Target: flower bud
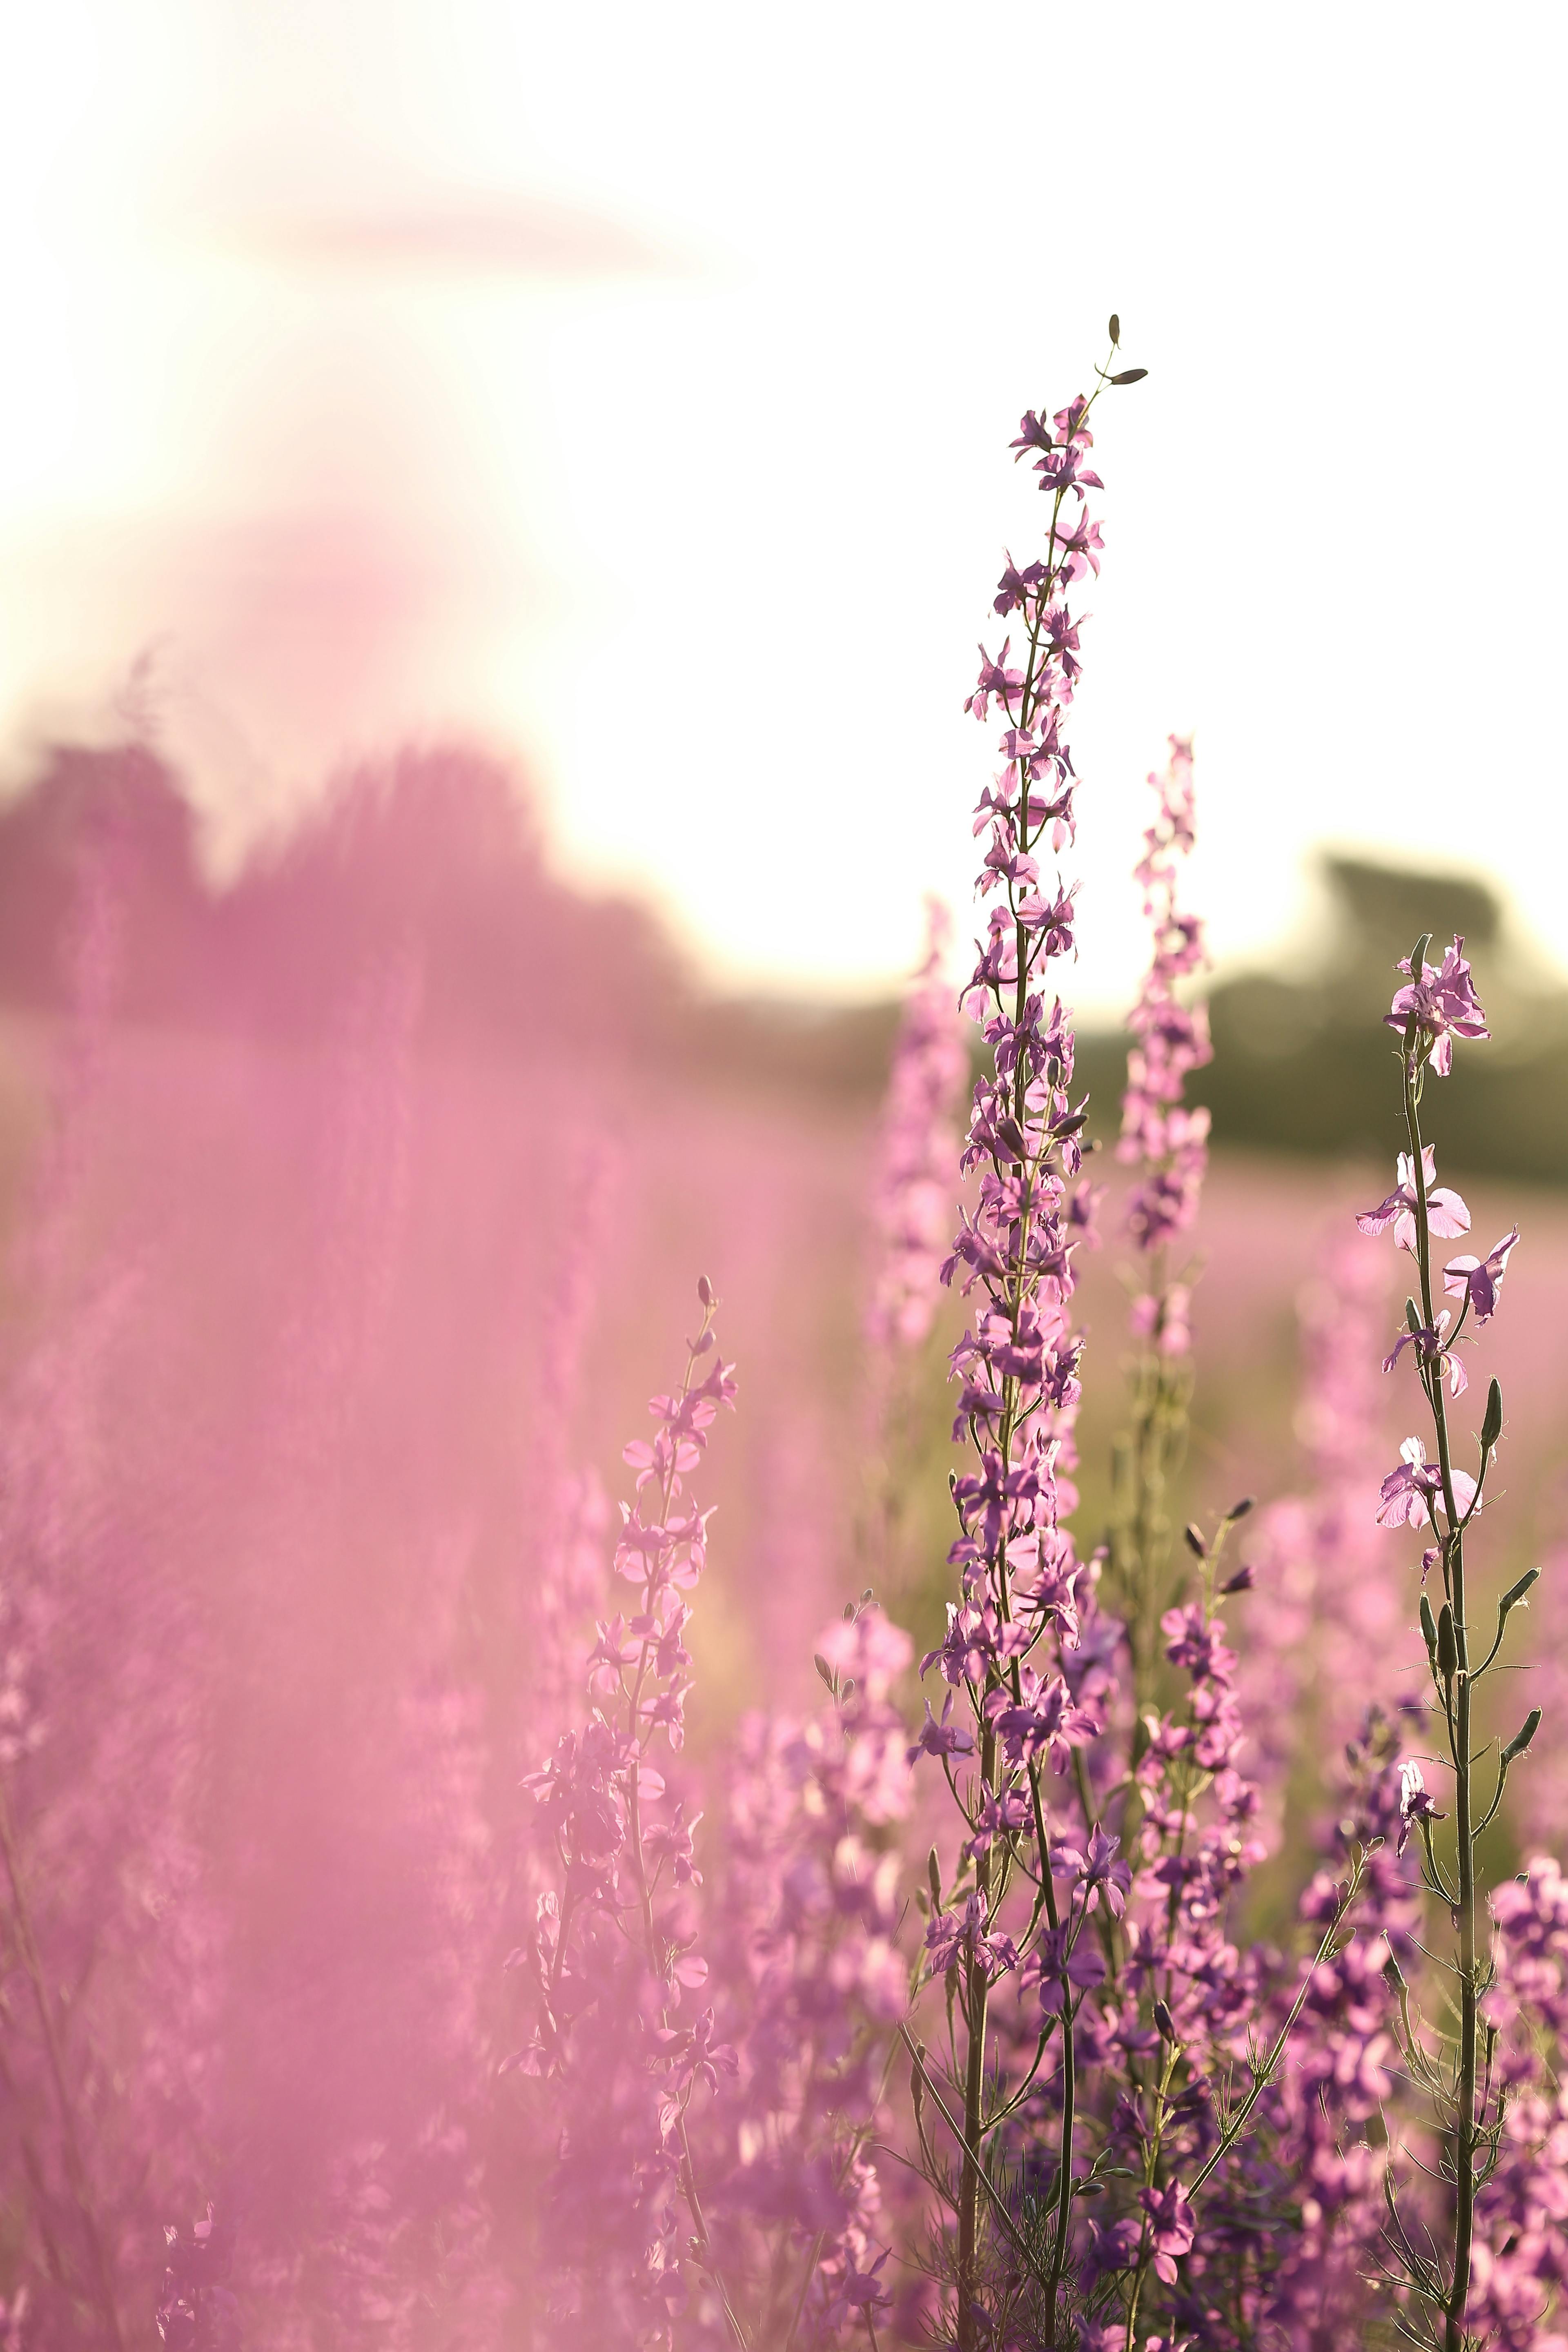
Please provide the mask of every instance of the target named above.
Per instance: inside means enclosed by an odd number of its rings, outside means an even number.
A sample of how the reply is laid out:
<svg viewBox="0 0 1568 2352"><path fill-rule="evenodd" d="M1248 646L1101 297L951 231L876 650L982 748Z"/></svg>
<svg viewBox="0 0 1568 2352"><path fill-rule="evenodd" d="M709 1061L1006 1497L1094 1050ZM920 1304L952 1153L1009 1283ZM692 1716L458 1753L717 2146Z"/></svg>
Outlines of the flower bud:
<svg viewBox="0 0 1568 2352"><path fill-rule="evenodd" d="M1489 1454L1496 1445L1501 1432L1503 1414L1502 1402L1500 1383L1494 1377L1489 1384L1480 1441L1483 1454Z"/></svg>
<svg viewBox="0 0 1568 2352"><path fill-rule="evenodd" d="M1451 1606L1445 1601L1438 1618L1436 1645L1437 1664L1440 1676L1446 1682L1451 1681L1457 1671L1458 1663L1454 1622Z"/></svg>
<svg viewBox="0 0 1568 2352"><path fill-rule="evenodd" d="M813 1663L818 1676L831 1693L834 1689L834 1678L832 1670L825 1657L820 1654L814 1654Z"/></svg>
<svg viewBox="0 0 1568 2352"><path fill-rule="evenodd" d="M1250 1564L1243 1564L1226 1580L1220 1589L1223 1594L1228 1595L1252 1589L1256 1580L1254 1567Z"/></svg>
<svg viewBox="0 0 1568 2352"><path fill-rule="evenodd" d="M699 1300L705 1309L711 1309L716 1302L716 1295L710 1280L705 1274L699 1276L697 1286Z"/></svg>
<svg viewBox="0 0 1568 2352"><path fill-rule="evenodd" d="M1201 1532L1194 1524L1189 1523L1184 1530L1184 1540L1194 1557L1201 1560L1207 1558L1207 1547Z"/></svg>
<svg viewBox="0 0 1568 2352"><path fill-rule="evenodd" d="M1142 367L1121 371L1110 377L1110 381L1112 386L1129 385L1142 380L1148 375L1148 369Z"/></svg>
<svg viewBox="0 0 1568 2352"><path fill-rule="evenodd" d="M1505 1767L1510 1764L1529 1748L1542 1720L1542 1709L1536 1707L1531 1709L1521 1729L1502 1750L1501 1761Z"/></svg>
<svg viewBox="0 0 1568 2352"><path fill-rule="evenodd" d="M1226 1516L1227 1522L1233 1524L1246 1517L1253 1509L1256 1504L1256 1497L1250 1495L1244 1496L1232 1506Z"/></svg>
<svg viewBox="0 0 1568 2352"><path fill-rule="evenodd" d="M1163 1999L1155 1999L1152 2013L1154 2025L1162 2039L1169 2044L1175 2045L1177 2039L1172 2016L1167 2005Z"/></svg>

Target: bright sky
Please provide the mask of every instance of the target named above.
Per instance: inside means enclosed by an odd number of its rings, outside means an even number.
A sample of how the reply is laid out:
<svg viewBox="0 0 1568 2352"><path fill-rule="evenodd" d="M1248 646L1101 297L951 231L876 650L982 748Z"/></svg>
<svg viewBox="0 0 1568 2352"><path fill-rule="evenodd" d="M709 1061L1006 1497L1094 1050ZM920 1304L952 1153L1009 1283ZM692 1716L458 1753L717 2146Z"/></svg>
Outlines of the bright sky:
<svg viewBox="0 0 1568 2352"><path fill-rule="evenodd" d="M53 0L44 8L0 10L0 264L9 348L0 401L0 721L14 742L108 703L139 650L155 646L163 721L231 855L343 751L459 724L523 754L566 866L653 893L724 981L820 990L882 985L913 957L926 887L966 905L987 741L961 713L1004 541L1022 557L1041 506L1006 450L1025 404L1058 404L1086 381L1113 306L1148 383L1108 400L1099 440L1108 560L1091 593L1075 749L1083 781L1081 1003L1109 1005L1131 989L1142 952L1129 868L1166 731L1196 728L1203 846L1193 886L1223 956L1262 951L1311 918L1305 861L1323 840L1489 870L1508 884L1537 939L1568 964L1568 828L1559 646L1564 616L1563 11L1556 6L1106 5L1083 9L721 0Z"/></svg>

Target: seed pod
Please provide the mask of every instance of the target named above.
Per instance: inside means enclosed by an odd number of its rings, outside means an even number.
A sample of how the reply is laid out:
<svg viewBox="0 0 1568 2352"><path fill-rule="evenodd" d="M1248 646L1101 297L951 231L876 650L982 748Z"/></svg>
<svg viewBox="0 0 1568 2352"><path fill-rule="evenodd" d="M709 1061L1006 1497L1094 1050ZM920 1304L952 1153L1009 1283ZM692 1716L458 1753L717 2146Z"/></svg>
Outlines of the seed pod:
<svg viewBox="0 0 1568 2352"><path fill-rule="evenodd" d="M1505 1618L1511 1609L1524 1601L1526 1597L1539 1580L1541 1572L1539 1568L1532 1568L1501 1596L1499 1604L1500 1620Z"/></svg>
<svg viewBox="0 0 1568 2352"><path fill-rule="evenodd" d="M1437 1647L1437 1627L1427 1595L1424 1591L1420 1601L1420 1622L1423 1634L1430 1656L1435 1662Z"/></svg>
<svg viewBox="0 0 1568 2352"><path fill-rule="evenodd" d="M1499 1381L1494 1377L1489 1384L1480 1441L1483 1454L1489 1454L1496 1445L1501 1432L1503 1414L1502 1399Z"/></svg>
<svg viewBox="0 0 1568 2352"><path fill-rule="evenodd" d="M1438 1673L1445 1682L1451 1682L1457 1671L1458 1662L1453 1615L1450 1604L1445 1602L1438 1617L1436 1648Z"/></svg>
<svg viewBox="0 0 1568 2352"><path fill-rule="evenodd" d="M706 1308L711 1308L715 1303L715 1295L712 1285L705 1274L699 1277L697 1287L700 1302Z"/></svg>
<svg viewBox="0 0 1568 2352"><path fill-rule="evenodd" d="M940 1863L937 1849L934 1843L929 1850L927 1860L927 1876L933 1905L939 1911L941 1907L941 1882Z"/></svg>
<svg viewBox="0 0 1568 2352"><path fill-rule="evenodd" d="M813 1661L815 1668L819 1677L831 1693L834 1687L833 1672L822 1654L815 1654Z"/></svg>
<svg viewBox="0 0 1568 2352"><path fill-rule="evenodd" d="M1120 372L1110 377L1110 382L1114 386L1129 385L1145 378L1149 372L1146 368L1139 367Z"/></svg>
<svg viewBox="0 0 1568 2352"><path fill-rule="evenodd" d="M1423 1328L1419 1313L1413 1298L1407 1296L1405 1305L1405 1308L1407 1328L1414 1337Z"/></svg>
<svg viewBox="0 0 1568 2352"><path fill-rule="evenodd" d="M1413 981L1418 981L1421 969L1425 961L1426 950L1431 943L1432 934L1425 933L1418 940L1410 958L1411 976Z"/></svg>
<svg viewBox="0 0 1568 2352"><path fill-rule="evenodd" d="M1542 1709L1536 1707L1531 1709L1521 1729L1502 1750L1501 1763L1508 1766L1529 1748L1542 1720Z"/></svg>
<svg viewBox="0 0 1568 2352"><path fill-rule="evenodd" d="M1110 340L1113 347L1120 344L1120 322L1118 314L1111 313L1109 323L1109 332Z"/></svg>

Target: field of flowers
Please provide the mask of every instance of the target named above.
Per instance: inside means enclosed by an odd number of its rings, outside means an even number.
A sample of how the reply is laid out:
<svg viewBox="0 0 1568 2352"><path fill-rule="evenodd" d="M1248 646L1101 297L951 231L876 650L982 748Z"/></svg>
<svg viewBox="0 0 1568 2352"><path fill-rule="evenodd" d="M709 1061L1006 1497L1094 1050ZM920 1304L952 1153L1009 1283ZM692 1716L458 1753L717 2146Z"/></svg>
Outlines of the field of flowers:
<svg viewBox="0 0 1568 2352"><path fill-rule="evenodd" d="M933 913L880 1099L814 1082L698 1004L648 918L553 880L508 777L471 751L427 750L345 780L317 820L217 897L196 877L188 814L152 741L57 754L0 838L0 1213L6 1240L0 1428L0 2343L16 2352L165 2344L268 2352L952 2346L963 2351L1568 2345L1568 2118L1556 2068L1568 2018L1568 1891L1553 1859L1568 1785L1567 1195L1493 1174L1459 1184L1444 1084L1489 1038L1462 940L1384 941L1389 1160L1378 1167L1215 1150L1186 1085L1209 1061L1202 926L1183 883L1199 797L1191 746L1172 739L1127 860L1152 928L1121 1099L1082 1101L1070 1012L1077 590L1101 563L1093 438L1125 387L1115 324L1092 397L1023 419L1016 451L1041 478L1041 543L1001 574L972 707L1001 760L981 797L975 922Z"/></svg>

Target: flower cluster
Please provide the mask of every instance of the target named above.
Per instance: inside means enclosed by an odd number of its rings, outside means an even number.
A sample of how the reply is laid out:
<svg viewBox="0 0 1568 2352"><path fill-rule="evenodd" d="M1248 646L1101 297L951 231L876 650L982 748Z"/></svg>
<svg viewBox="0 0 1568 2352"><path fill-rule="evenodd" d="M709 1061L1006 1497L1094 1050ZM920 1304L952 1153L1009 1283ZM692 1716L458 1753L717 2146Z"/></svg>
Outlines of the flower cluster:
<svg viewBox="0 0 1568 2352"><path fill-rule="evenodd" d="M1342 1231L1324 1237L1315 1253L1317 1266L1298 1297L1302 1377L1295 1423L1310 1475L1302 1492L1274 1500L1262 1510L1253 1549L1258 1599L1247 1608L1242 1685L1258 1775L1281 1827L1286 1797L1310 1786L1327 1797L1326 1775L1373 1707L1392 1709L1402 1687L1389 1668L1405 1622L1405 1605L1398 1586L1383 1573L1384 1551L1373 1520L1386 1452L1386 1395L1377 1370L1391 1288L1386 1263Z"/></svg>
<svg viewBox="0 0 1568 2352"><path fill-rule="evenodd" d="M512 1958L531 1979L536 2021L530 2041L511 2064L567 2095L545 2105L558 2136L550 2217L551 2250L563 2292L556 2320L581 2314L583 2294L592 2292L606 2340L657 2346L690 2294L689 2268L719 2297L685 2120L693 2094L736 2061L715 2039L712 2009L689 2013L709 1972L695 1947L693 1822L654 1759L658 1748L681 1748L690 1656L682 1639L706 1554L706 1517L686 1490L720 1407L733 1401L736 1381L714 1347L714 1295L705 1278L699 1287L703 1314L679 1391L649 1401L656 1433L624 1449L638 1477L636 1502L624 1506L615 1570L633 1589L633 1612L600 1621L587 1663L591 1715L583 1728L563 1732L547 1764L528 1778L554 1850L556 1883L539 1897L534 1935ZM692 2253L683 2249L681 2209Z"/></svg>
<svg viewBox="0 0 1568 2352"><path fill-rule="evenodd" d="M1191 1226L1206 1163L1209 1115L1205 1109L1185 1108L1183 1098L1186 1076L1212 1058L1205 1008L1181 1003L1177 985L1206 965L1202 921L1178 906L1178 859L1190 853L1195 840L1192 740L1171 736L1167 770L1148 779L1160 799L1156 819L1144 834L1144 853L1135 869L1153 937L1153 956L1127 1025L1132 1035L1118 1157L1142 1169L1127 1207L1130 1230L1139 1250L1152 1253ZM1167 1353L1184 1352L1188 1342L1184 1315L1168 1300L1151 1335Z"/></svg>
<svg viewBox="0 0 1568 2352"><path fill-rule="evenodd" d="M1537 1855L1518 1877L1496 1889L1490 1902L1495 1932L1490 1984L1481 2001L1485 2029L1495 2040L1492 2059L1505 2113L1496 2169L1479 2194L1468 2326L1500 2352L1563 2352L1568 2332L1542 2323L1568 2290L1568 2198L1563 2191L1568 2161L1568 2086L1563 2071L1568 2055L1568 1882L1553 1858Z"/></svg>
<svg viewBox="0 0 1568 2352"><path fill-rule="evenodd" d="M910 1967L899 1947L900 1857L891 1836L911 1800L905 1726L889 1694L910 1660L911 1643L867 1596L825 1631L816 1654L829 1704L815 1717L753 1715L742 1722L728 1779L721 1878L715 1889L710 1948L721 1992L719 2028L739 2051L739 2069L704 2119L697 2156L714 2185L708 2211L722 2269L751 2344L835 2344L889 2302L881 2185L871 2138L887 2132L886 2062L894 2026L908 2006Z"/></svg>
<svg viewBox="0 0 1568 2352"><path fill-rule="evenodd" d="M878 1350L914 1348L925 1338L932 1321L951 1210L954 1115L969 1063L947 976L947 945L952 924L946 908L935 898L928 900L926 953L905 1006L894 1053L884 1109L874 1208L881 1257L867 1312L868 1337Z"/></svg>
<svg viewBox="0 0 1568 2352"><path fill-rule="evenodd" d="M155 2319L160 2339L177 2352L239 2352L238 2304L228 2284L233 2258L232 2231L216 2218L212 2204L187 2233L173 2224L165 2225L166 2270Z"/></svg>
<svg viewBox="0 0 1568 2352"><path fill-rule="evenodd" d="M1374 2307L1371 2267L1383 2223L1389 2151L1384 2126L1396 2086L1395 1990L1416 1958L1421 1924L1419 1891L1398 1847L1406 1765L1401 1765L1397 1730L1375 1706L1344 1752L1347 1765L1326 1864L1314 1874L1301 1897L1300 1916L1315 1931L1331 1918L1353 1856L1363 1856L1353 1935L1330 1958L1316 1960L1305 1977L1306 2001L1266 2121L1280 2180L1296 2200L1299 2221L1280 2234L1279 2264L1265 2299L1268 2321L1284 2341L1350 2347L1363 2341Z"/></svg>
<svg viewBox="0 0 1568 2352"><path fill-rule="evenodd" d="M1413 956L1402 960L1396 968L1408 975L1408 984L1396 992L1384 1024L1405 1038L1405 1055L1416 1058L1436 1076L1447 1076L1452 1068L1452 1039L1486 1040L1490 1034L1475 993L1470 966L1464 957L1464 937L1456 936L1437 969L1425 962L1425 940Z"/></svg>

